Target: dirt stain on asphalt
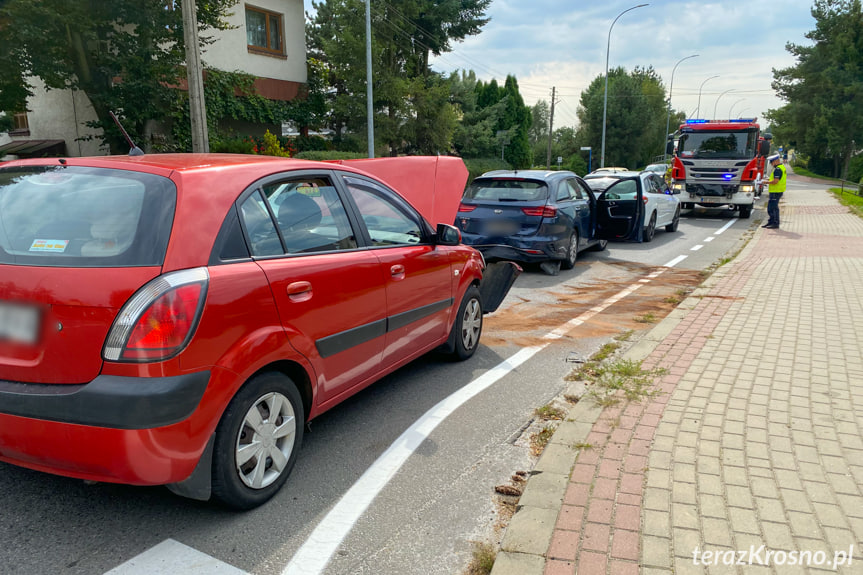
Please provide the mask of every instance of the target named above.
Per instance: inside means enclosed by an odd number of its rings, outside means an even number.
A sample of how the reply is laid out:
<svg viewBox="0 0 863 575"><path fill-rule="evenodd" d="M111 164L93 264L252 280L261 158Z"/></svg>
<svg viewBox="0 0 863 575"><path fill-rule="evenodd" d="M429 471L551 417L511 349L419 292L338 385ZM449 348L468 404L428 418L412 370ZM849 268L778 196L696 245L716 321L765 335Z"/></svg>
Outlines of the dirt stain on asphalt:
<svg viewBox="0 0 863 575"><path fill-rule="evenodd" d="M485 318L483 344L491 346L517 345L525 347L550 343L543 336L608 299L659 268L628 262L615 262L608 278L602 281L586 281L576 285L566 284L544 289L546 296L535 301L518 297L515 302ZM604 337L629 330L638 331L647 329L670 313L687 293L704 281L703 275L698 271L671 268L595 316L563 338ZM648 322L636 320L646 318L652 320Z"/></svg>

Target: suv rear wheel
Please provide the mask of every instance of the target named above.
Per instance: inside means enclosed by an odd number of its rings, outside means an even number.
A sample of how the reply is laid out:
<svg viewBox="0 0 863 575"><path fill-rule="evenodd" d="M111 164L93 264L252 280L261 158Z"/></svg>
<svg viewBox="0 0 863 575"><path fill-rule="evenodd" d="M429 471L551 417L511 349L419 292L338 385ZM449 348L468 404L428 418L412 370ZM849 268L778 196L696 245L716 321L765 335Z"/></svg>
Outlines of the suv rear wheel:
<svg viewBox="0 0 863 575"><path fill-rule="evenodd" d="M579 239L578 232L574 230L570 238L566 258L561 263L561 267L564 269L572 269L575 265L577 260Z"/></svg>

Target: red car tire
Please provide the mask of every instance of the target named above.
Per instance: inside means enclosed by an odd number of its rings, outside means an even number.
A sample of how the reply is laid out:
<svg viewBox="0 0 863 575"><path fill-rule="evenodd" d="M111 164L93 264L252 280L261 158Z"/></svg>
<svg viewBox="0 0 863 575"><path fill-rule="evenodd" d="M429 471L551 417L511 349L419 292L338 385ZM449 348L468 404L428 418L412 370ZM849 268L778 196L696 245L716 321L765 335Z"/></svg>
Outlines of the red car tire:
<svg viewBox="0 0 863 575"><path fill-rule="evenodd" d="M222 417L216 431L213 459L212 493L214 498L233 509L246 510L259 506L271 498L285 483L294 465L302 442L305 420L302 398L294 382L284 374L276 372L265 372L254 377L246 383L232 400Z"/></svg>

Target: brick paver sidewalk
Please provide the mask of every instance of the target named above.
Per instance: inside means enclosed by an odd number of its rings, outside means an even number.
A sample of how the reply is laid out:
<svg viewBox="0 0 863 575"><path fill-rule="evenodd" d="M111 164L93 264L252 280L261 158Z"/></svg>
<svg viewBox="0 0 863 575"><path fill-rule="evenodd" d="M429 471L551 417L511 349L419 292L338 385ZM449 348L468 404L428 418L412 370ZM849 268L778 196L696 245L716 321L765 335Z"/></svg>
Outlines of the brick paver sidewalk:
<svg viewBox="0 0 863 575"><path fill-rule="evenodd" d="M504 539L493 574L670 575L737 573L742 575L816 573L863 574L863 221L846 211L825 190L790 188L782 205L782 230L760 230L739 256L713 276L687 300L643 358L645 368L662 367L668 371L656 384L661 393L644 402L609 408L576 420L563 440L552 440L553 454L565 454L575 435L593 447L579 452L559 499L536 497L540 487L554 485L551 472L532 490L529 482L523 503ZM538 466L540 471L562 467L561 461ZM537 529L551 538L546 550Z"/></svg>

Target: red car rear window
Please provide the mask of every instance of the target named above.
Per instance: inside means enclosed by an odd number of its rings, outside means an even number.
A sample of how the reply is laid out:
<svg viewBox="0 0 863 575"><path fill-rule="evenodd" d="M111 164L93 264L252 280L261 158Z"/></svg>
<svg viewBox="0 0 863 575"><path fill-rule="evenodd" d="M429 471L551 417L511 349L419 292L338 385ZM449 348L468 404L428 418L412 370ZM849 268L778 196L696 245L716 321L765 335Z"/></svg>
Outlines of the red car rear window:
<svg viewBox="0 0 863 575"><path fill-rule="evenodd" d="M0 169L0 263L24 265L78 267L120 267L161 265L164 259L176 202L176 189L172 181L161 176L131 171L73 166L27 166Z"/></svg>

